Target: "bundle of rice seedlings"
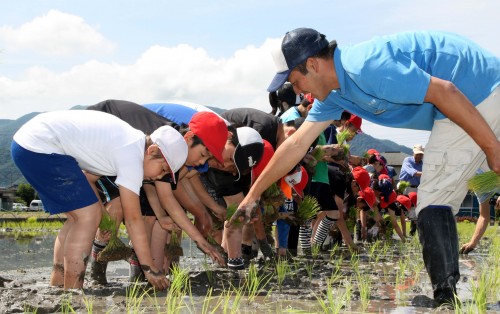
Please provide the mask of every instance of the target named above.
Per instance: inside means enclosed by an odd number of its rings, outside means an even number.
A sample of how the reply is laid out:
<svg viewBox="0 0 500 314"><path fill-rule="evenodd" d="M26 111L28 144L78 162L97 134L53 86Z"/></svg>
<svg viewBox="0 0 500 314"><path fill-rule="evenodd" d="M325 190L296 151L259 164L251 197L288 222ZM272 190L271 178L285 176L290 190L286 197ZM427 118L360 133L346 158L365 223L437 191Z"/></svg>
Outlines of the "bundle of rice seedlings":
<svg viewBox="0 0 500 314"><path fill-rule="evenodd" d="M308 195L306 195L299 206L296 213L295 214L296 219L299 224L302 224L309 220L310 220L317 216L317 214L320 210L320 206L316 198L312 196Z"/></svg>
<svg viewBox="0 0 500 314"><path fill-rule="evenodd" d="M232 204L227 207L226 218L226 220L230 220L237 210L238 206L236 204ZM242 224L243 223L237 220L232 224L237 226Z"/></svg>
<svg viewBox="0 0 500 314"><path fill-rule="evenodd" d="M263 206L267 205L271 205L276 209L283 205L284 201L285 198L283 193L276 183L273 183L269 188L264 191L261 197L261 202Z"/></svg>
<svg viewBox="0 0 500 314"><path fill-rule="evenodd" d="M181 238L180 240L176 232L171 232L171 235L169 243L167 243L164 249L164 253L167 258L171 258L177 256L184 256L183 251L183 249L181 245Z"/></svg>
<svg viewBox="0 0 500 314"><path fill-rule="evenodd" d="M337 142L339 146L343 148L345 157L346 156L350 155L349 154L350 145L346 143L347 137L348 139L351 135L352 137L352 132L347 129L337 133L336 136Z"/></svg>
<svg viewBox="0 0 500 314"><path fill-rule="evenodd" d="M111 234L109 242L106 246L102 251L98 253L97 258L97 262L108 262L122 260L126 260L133 254L132 249L123 243L118 237L118 231L116 227L116 221L105 211L102 216L99 228L104 231L109 231Z"/></svg>
<svg viewBox="0 0 500 314"><path fill-rule="evenodd" d="M267 225L271 224L278 219L279 213L278 208L276 208L273 206L268 204L263 206L264 209L263 214L263 221L265 225Z"/></svg>
<svg viewBox="0 0 500 314"><path fill-rule="evenodd" d="M323 158L325 154L321 146L316 146L311 152L311 154L316 161L322 161Z"/></svg>
<svg viewBox="0 0 500 314"><path fill-rule="evenodd" d="M475 176L468 180L468 189L478 194L491 193L500 187L500 175L497 175L494 171L490 170L490 171L475 175Z"/></svg>
<svg viewBox="0 0 500 314"><path fill-rule="evenodd" d="M399 194L404 194L404 192L410 185L411 184L407 181L399 181L398 185L397 192L399 192Z"/></svg>

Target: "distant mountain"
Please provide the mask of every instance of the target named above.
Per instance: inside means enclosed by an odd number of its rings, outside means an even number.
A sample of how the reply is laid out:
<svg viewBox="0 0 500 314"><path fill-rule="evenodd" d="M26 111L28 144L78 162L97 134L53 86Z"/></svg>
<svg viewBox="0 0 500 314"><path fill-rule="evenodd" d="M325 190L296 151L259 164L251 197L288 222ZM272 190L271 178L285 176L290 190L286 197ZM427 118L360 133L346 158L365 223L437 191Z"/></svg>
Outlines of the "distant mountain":
<svg viewBox="0 0 500 314"><path fill-rule="evenodd" d="M12 138L16 131L25 123L40 113L41 112L32 112L34 113L27 114L16 120L0 119L0 187L6 187L17 184L26 182L24 178L14 164L11 158L10 149ZM351 143L351 152L355 155L362 155L369 149L373 148L382 153L385 152L402 152L411 155L413 151L409 148L398 144L389 140L382 140L376 139L366 134L358 134ZM226 110L216 107L208 107L219 114ZM87 106L76 106L70 109L85 109Z"/></svg>

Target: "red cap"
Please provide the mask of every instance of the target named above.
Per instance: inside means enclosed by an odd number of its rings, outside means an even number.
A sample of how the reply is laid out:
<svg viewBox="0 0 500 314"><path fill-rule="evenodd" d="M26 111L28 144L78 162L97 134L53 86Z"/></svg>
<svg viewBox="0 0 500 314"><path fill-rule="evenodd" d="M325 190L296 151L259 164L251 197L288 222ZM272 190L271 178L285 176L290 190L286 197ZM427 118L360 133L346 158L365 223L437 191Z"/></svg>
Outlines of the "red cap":
<svg viewBox="0 0 500 314"><path fill-rule="evenodd" d="M387 208L390 204L394 203L397 199L397 195L395 191L393 190L391 194L389 195L389 199L386 203L385 198L386 197L382 197L380 201L380 208Z"/></svg>
<svg viewBox="0 0 500 314"><path fill-rule="evenodd" d="M367 170L360 166L356 166L358 167L353 168L352 173L355 180L359 186L361 190L365 189L365 188L370 186L371 179Z"/></svg>
<svg viewBox="0 0 500 314"><path fill-rule="evenodd" d="M411 202L410 198L404 195L398 195L396 200L401 204L408 210L410 210L412 206L412 202Z"/></svg>
<svg viewBox="0 0 500 314"><path fill-rule="evenodd" d="M251 178L252 185L259 176L267 165L274 154L274 150L272 146L267 140L263 140L264 147L263 150L263 154L259 162L253 167L252 166L251 174L252 180Z"/></svg>
<svg viewBox="0 0 500 314"><path fill-rule="evenodd" d="M417 192L410 192L408 195L413 205L413 206L417 206Z"/></svg>
<svg viewBox="0 0 500 314"><path fill-rule="evenodd" d="M309 178L306 169L301 165L300 168L294 172L282 178L282 188L283 186L283 182L288 186L292 188L300 197L303 197L303 191L307 184ZM282 189L285 195L288 199L292 199L291 190L286 188Z"/></svg>
<svg viewBox="0 0 500 314"><path fill-rule="evenodd" d="M358 129L357 133L362 133L361 127L362 123L362 119L359 117L353 114L351 114L351 116L349 120L347 121L349 122L355 127Z"/></svg>
<svg viewBox="0 0 500 314"><path fill-rule="evenodd" d="M222 153L228 138L228 131L227 126L223 119L215 113L207 111L201 111L203 112L198 112L192 116L189 126L190 130L203 141L203 143L219 162L224 163Z"/></svg>
<svg viewBox="0 0 500 314"><path fill-rule="evenodd" d="M392 179L386 174L380 174L378 177L379 180L381 180L385 179L390 181L391 183L392 181Z"/></svg>
<svg viewBox="0 0 500 314"><path fill-rule="evenodd" d="M376 202L376 197L374 192L371 188L367 187L364 189L359 191L358 194L367 204L372 210Z"/></svg>
<svg viewBox="0 0 500 314"><path fill-rule="evenodd" d="M308 93L304 95L304 98L308 100L311 105L314 101L314 98L311 93Z"/></svg>
<svg viewBox="0 0 500 314"><path fill-rule="evenodd" d="M368 155L379 155L379 152L375 149L371 148L373 149L369 149L367 152Z"/></svg>

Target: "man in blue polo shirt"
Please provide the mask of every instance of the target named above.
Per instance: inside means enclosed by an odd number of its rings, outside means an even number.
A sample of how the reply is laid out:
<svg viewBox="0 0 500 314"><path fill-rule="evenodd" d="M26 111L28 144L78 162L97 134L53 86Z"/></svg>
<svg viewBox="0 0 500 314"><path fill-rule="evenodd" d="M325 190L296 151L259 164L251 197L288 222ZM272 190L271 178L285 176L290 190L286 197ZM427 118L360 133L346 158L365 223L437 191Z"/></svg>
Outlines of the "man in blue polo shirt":
<svg viewBox="0 0 500 314"><path fill-rule="evenodd" d="M335 41L329 42L324 35L312 29L300 28L287 33L276 51L275 60L278 71L267 91L274 91L287 80L293 85L296 93L311 93L316 99L306 121L298 131L278 149L270 163L239 206L237 217L248 217L254 209L254 203L265 188L282 176L295 165L309 145L331 122L341 116L342 111L346 110L372 122L389 127L432 130L427 146L419 192L419 202L417 208L419 235L423 250L423 258L434 289L434 305L453 302L459 277L458 254L458 241L454 216L467 191L466 180L473 176L483 161L487 160L490 169L500 174L500 96L500 60L471 41L454 34L442 32L410 32L381 37L352 46L339 48Z"/></svg>
<svg viewBox="0 0 500 314"><path fill-rule="evenodd" d="M399 180L408 182L411 185L404 191L406 195L410 192L416 192L418 187L420 183L420 178L422 173L424 150L421 144L415 144L413 148L413 156L406 157L403 161L402 167L399 176Z"/></svg>

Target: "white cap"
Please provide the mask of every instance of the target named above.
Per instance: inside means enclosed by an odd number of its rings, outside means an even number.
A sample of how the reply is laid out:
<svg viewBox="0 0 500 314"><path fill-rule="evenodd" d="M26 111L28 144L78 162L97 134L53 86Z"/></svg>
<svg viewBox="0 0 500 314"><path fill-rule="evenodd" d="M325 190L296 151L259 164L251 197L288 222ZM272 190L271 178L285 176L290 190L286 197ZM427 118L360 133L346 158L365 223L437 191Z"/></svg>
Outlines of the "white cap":
<svg viewBox="0 0 500 314"><path fill-rule="evenodd" d="M174 183L176 183L175 177L175 173L183 166L187 158L188 152L188 148L186 143L182 135L175 129L170 126L162 126L153 132L150 137L154 144L157 144L161 152L168 164L172 171L171 176Z"/></svg>
<svg viewBox="0 0 500 314"><path fill-rule="evenodd" d="M420 144L415 144L413 147L413 153L416 154L424 154L424 149L422 145Z"/></svg>

